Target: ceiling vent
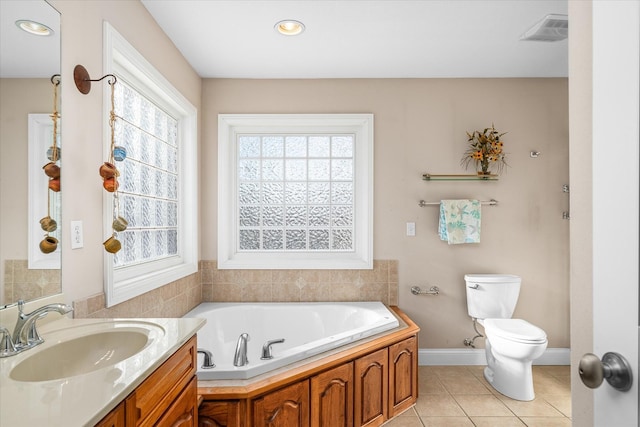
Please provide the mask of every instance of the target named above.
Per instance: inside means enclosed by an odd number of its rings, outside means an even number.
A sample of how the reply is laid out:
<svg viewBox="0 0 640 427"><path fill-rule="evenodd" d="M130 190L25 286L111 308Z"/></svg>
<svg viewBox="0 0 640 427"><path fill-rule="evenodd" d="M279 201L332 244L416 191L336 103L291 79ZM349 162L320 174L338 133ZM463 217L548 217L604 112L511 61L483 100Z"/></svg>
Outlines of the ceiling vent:
<svg viewBox="0 0 640 427"><path fill-rule="evenodd" d="M539 22L521 36L520 40L527 41L538 41L551 42L563 40L568 37L568 15L552 14L548 14Z"/></svg>

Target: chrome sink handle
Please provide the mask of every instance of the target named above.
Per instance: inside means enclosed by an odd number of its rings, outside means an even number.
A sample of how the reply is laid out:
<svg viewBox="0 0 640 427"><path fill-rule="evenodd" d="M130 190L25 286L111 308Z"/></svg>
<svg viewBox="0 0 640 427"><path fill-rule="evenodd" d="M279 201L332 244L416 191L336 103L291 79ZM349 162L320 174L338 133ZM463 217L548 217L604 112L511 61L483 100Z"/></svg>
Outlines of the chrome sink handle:
<svg viewBox="0 0 640 427"><path fill-rule="evenodd" d="M50 312L56 312L62 315L67 314L74 310L69 306L64 304L58 303L51 304L40 307L29 313L24 312L25 301L19 299L18 304L18 316L12 337L14 345L19 350L30 348L43 342L35 328L35 324L37 320L45 316Z"/></svg>
<svg viewBox="0 0 640 427"><path fill-rule="evenodd" d="M273 358L271 346L274 344L286 342L285 341L284 337L280 339L272 340L268 341L263 345L262 352L261 360L268 360Z"/></svg>
<svg viewBox="0 0 640 427"><path fill-rule="evenodd" d="M0 334L2 334L2 340L0 340L0 357L5 357L10 356L16 353L16 349L11 336L10 332L5 327L0 327Z"/></svg>

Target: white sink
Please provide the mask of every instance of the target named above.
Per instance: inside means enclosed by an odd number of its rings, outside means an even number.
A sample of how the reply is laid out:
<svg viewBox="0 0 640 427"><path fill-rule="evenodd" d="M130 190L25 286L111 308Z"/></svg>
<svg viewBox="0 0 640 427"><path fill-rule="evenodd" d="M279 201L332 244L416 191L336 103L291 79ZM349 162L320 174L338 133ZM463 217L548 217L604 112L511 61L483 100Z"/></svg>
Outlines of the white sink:
<svg viewBox="0 0 640 427"><path fill-rule="evenodd" d="M45 340L44 344L24 352L26 357L14 366L9 375L13 380L25 382L36 382L62 379L85 374L114 365L135 355L145 348L156 338L164 334L164 330L160 326L146 322L113 321L95 324L90 327L82 327L62 329L43 336Z"/></svg>

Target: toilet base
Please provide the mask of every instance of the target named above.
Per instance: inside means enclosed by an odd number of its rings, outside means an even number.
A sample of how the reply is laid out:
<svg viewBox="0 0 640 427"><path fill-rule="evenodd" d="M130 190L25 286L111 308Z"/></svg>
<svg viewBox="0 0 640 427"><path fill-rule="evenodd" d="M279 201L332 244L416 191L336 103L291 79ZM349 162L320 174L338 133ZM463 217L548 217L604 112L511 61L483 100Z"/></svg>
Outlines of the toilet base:
<svg viewBox="0 0 640 427"><path fill-rule="evenodd" d="M496 390L502 394L513 399L523 401L532 401L535 397L533 385L532 366L532 360L524 360L514 359L500 355L496 356L492 351L490 342L486 339L486 353L488 366L484 370L484 376L488 383Z"/></svg>
<svg viewBox="0 0 640 427"><path fill-rule="evenodd" d="M532 377L531 364L528 365L528 376L526 372L506 372L499 369L494 371L488 365L484 370L484 377L487 381L495 390L512 399L522 401L532 401L535 397Z"/></svg>

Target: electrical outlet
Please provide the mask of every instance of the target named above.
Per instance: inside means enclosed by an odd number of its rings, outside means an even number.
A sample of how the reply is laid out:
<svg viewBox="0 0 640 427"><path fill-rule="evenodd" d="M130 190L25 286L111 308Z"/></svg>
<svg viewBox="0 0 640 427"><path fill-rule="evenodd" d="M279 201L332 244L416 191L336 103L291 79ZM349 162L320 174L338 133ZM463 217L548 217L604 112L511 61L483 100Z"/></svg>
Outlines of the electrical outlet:
<svg viewBox="0 0 640 427"><path fill-rule="evenodd" d="M81 220L77 220L75 221L71 221L70 225L71 235L71 248L74 249L83 248L83 225Z"/></svg>
<svg viewBox="0 0 640 427"><path fill-rule="evenodd" d="M409 236L415 236L416 234L416 226L415 222L407 222L406 225L406 235Z"/></svg>

